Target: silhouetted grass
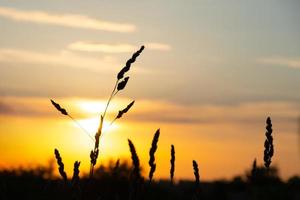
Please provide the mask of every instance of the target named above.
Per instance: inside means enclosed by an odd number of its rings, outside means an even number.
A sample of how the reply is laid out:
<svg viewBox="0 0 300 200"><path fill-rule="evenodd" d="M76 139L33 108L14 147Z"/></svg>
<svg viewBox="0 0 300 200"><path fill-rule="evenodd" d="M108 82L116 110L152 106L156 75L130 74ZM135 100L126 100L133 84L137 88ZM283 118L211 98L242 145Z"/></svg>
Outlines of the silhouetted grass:
<svg viewBox="0 0 300 200"><path fill-rule="evenodd" d="M266 127L266 131L265 136L266 134L266 139L264 145L265 148L264 153L264 164L268 169L271 163L271 159L274 153L273 139L272 134L273 131L272 128L271 118L269 116L266 121L267 125Z"/></svg>
<svg viewBox="0 0 300 200"><path fill-rule="evenodd" d="M124 78L125 73L129 71L132 63L133 63L137 60L136 59L144 49L144 46L141 46L141 47L138 51L133 54L131 58L127 61L125 66L121 69L117 76L117 79L114 86L110 96L107 102L105 109L103 113L100 117L100 122L98 130L96 134L95 135L95 143L94 148L90 153L91 164L90 167L90 178L92 178L94 169L95 164L96 166L98 156L99 154L99 146L100 138L102 134L103 130L103 123L105 119L107 111L108 108L114 96L120 91L124 89L128 82L129 78L129 76L128 76ZM111 123L112 124L116 119L121 118L123 114L127 112L132 106L135 102L133 101L124 109L120 111L119 112L117 116Z"/></svg>
<svg viewBox="0 0 300 200"><path fill-rule="evenodd" d="M150 167L149 176L149 182L151 183L153 176L154 173L156 169L155 157L155 153L157 149L157 145L160 133L160 129L158 129L154 135L152 142L152 144L149 152L149 156L150 158L148 163Z"/></svg>
<svg viewBox="0 0 300 200"><path fill-rule="evenodd" d="M100 150L99 146L101 137L103 134L103 125L107 111L112 100L120 91L124 90L129 80L129 76L125 76L136 59L144 49L143 45L139 50L134 53L117 75L115 84L106 104L104 111L100 116L100 120L97 132L92 139L94 143L93 149L90 152L90 169L89 174L81 174L79 169L81 161L74 161L73 175L71 179L66 174L62 157L56 148L54 152L61 178L53 176L54 167L45 168L41 167L32 169L18 169L4 170L0 171L0 196L1 200L12 199L43 199L48 200L87 199L128 199L130 200L171 199L175 200L180 199L249 199L262 199L266 200L271 199L300 199L300 177L294 177L286 182L282 181L278 175L278 171L276 167L270 166L272 158L274 154L272 121L269 116L266 121L266 139L264 145L264 167L260 166L255 159L250 170L243 176L239 176L230 181L221 180L208 183L201 180L201 184L198 164L194 159L189 173L194 174L195 180L191 181L180 180L174 183L175 163L175 147L171 144L170 175L170 180L158 180L152 181L155 171L160 167L155 164L157 159L155 155L160 134L159 128L154 135L149 152L149 159L148 163L150 167L148 176L150 185L144 183L145 178L142 175L140 161L135 147L132 141L128 139L129 150L131 154L131 165L118 159L115 163L111 163L107 166L102 165L96 166ZM51 103L61 114L69 117L82 129L91 137L91 136L67 111L67 110L51 99ZM124 109L120 110L110 124L111 125L129 111L136 101L132 101Z"/></svg>
<svg viewBox="0 0 300 200"><path fill-rule="evenodd" d="M59 172L65 182L67 182L67 175L65 171L64 170L64 162L63 164L62 159L58 150L56 148L55 151L54 151L58 166L59 166Z"/></svg>
<svg viewBox="0 0 300 200"><path fill-rule="evenodd" d="M271 166L268 171L264 166L257 166L257 180L254 184L248 178L251 173L251 168L242 176L236 177L232 180L223 180L208 182L201 181L201 199L213 200L226 199L279 199L298 200L300 193L300 177L292 177L288 180L284 182L278 176L278 170ZM59 178L55 178L49 179L49 169L43 166L39 166L31 169L18 169L4 170L0 171L0 194L1 200L12 199L39 199L51 200L55 199L59 200L74 199L74 190L71 185L65 187ZM132 167L125 161L119 160L118 173L115 173L116 162L111 162L107 165L101 165L95 168L93 180L89 179L89 174L82 174L80 181L81 199L128 199L130 191ZM147 186L147 190L142 190L143 193L140 199L171 199L178 200L193 199L195 192L195 181L188 181L180 180L171 186L169 180L158 180Z"/></svg>

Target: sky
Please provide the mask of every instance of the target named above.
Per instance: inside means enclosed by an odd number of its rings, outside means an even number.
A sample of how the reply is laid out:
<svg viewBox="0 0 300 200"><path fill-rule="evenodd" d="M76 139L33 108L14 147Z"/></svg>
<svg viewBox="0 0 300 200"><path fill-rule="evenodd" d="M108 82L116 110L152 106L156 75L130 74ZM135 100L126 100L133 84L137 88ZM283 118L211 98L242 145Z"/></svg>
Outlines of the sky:
<svg viewBox="0 0 300 200"><path fill-rule="evenodd" d="M159 127L161 131L156 157L157 167L155 178L165 178L169 177L170 145L174 143L176 152L176 168L175 175L177 179L193 177L192 160L198 160L201 177L205 180L229 178L243 173L249 169L254 158L258 158L258 164L263 165L262 155L264 148L266 118L270 116L273 121L275 154L272 163L278 167L283 178L300 174L300 144L297 123L300 112L300 36L299 12L300 4L299 0L251 0L229 0L225 1L211 0L122 1L70 0L51 1L47 0L0 0L0 157L0 167L43 165L53 158L53 148L59 148L67 168L71 172L74 160L81 160L82 171L88 169L90 151L94 144L78 126L55 110L48 99L53 98L68 110L91 135L96 132L100 115L104 110L105 104L116 80L116 75L130 57L142 44L146 47L129 72L130 78L125 90L119 93L110 106L105 126L107 130L100 143L100 163L106 163L111 159L130 159L127 137L131 139L136 146L145 174L148 174L148 153L153 135ZM135 100L135 104L128 114L108 128L109 123L118 111L128 104L131 100Z"/></svg>

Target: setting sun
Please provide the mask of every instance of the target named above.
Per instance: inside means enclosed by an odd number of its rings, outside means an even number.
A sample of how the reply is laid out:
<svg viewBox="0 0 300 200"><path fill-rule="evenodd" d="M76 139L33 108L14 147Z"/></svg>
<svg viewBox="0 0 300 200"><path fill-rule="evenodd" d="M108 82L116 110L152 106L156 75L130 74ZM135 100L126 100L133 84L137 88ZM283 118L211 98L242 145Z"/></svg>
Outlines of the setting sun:
<svg viewBox="0 0 300 200"><path fill-rule="evenodd" d="M106 102L104 101L90 101L85 100L81 101L78 101L75 103L82 112L85 112L89 114L94 114L98 115L100 112L104 111L106 104Z"/></svg>
<svg viewBox="0 0 300 200"><path fill-rule="evenodd" d="M78 120L78 123L83 127L90 133L94 133L90 135L94 135L97 131L100 121L99 117L95 117L91 118L83 119ZM117 123L110 124L112 123L109 121L104 121L103 126L103 134L104 134L109 131L115 131L119 129L119 125L117 125Z"/></svg>

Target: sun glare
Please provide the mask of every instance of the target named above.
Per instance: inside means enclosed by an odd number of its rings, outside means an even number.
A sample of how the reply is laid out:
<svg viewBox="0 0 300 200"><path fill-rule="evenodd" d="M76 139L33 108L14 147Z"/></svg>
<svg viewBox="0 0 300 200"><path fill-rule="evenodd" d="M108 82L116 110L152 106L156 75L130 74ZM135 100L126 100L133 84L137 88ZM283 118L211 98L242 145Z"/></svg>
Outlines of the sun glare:
<svg viewBox="0 0 300 200"><path fill-rule="evenodd" d="M99 114L99 112L104 111L106 104L106 102L104 101L81 101L77 102L77 105L80 110L88 113L95 114Z"/></svg>
<svg viewBox="0 0 300 200"><path fill-rule="evenodd" d="M78 123L85 129L93 136L96 132L98 128L100 121L100 117L91 117L93 118L89 118L78 120ZM115 123L111 125L111 122L105 120L103 124L103 133L108 132L106 131L111 131L115 130L119 128L119 125L115 124Z"/></svg>
<svg viewBox="0 0 300 200"><path fill-rule="evenodd" d="M75 102L73 102L73 105L81 112L83 112L89 114L96 114L100 116L101 113L104 112L106 104L107 104L107 100L85 100L79 99L81 100L75 100ZM109 107L107 111L108 113L113 112L113 113L116 112L121 109L128 104L131 100L125 99L115 99L110 103Z"/></svg>

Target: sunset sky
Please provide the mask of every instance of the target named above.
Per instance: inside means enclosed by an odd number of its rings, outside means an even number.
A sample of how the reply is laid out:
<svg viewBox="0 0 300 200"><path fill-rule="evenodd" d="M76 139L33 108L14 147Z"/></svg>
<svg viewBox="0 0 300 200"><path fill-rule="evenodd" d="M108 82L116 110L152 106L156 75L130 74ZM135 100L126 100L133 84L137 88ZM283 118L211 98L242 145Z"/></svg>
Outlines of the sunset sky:
<svg viewBox="0 0 300 200"><path fill-rule="evenodd" d="M297 124L300 113L300 0L225 0L192 0L188 1L172 0L133 1L115 0L58 0L0 0L0 167L30 166L47 163L53 156L54 147L59 149L68 171L72 171L73 161L78 160L82 161L81 170L86 171L89 166L89 155L94 143L69 119L59 114L50 103L49 98L55 99L92 135L96 132L99 119L116 79L116 75L130 57L141 45L145 45L145 50L133 65L129 73L130 77L127 87L112 102L104 128L113 119L117 112L133 100L137 101L132 109L105 132L100 144L100 163L106 163L111 159L130 159L127 137L131 139L135 145L145 173L148 174L148 154L153 135L159 127L161 131L156 157L157 165L155 177L165 178L169 176L170 145L174 143L176 152L176 179L193 177L192 160L198 160L201 178L205 180L228 178L244 173L251 165L255 157L262 166L265 135L265 120L270 115L273 123L275 153L272 164L279 168L281 176L285 179L293 175L300 175L300 135Z"/></svg>

